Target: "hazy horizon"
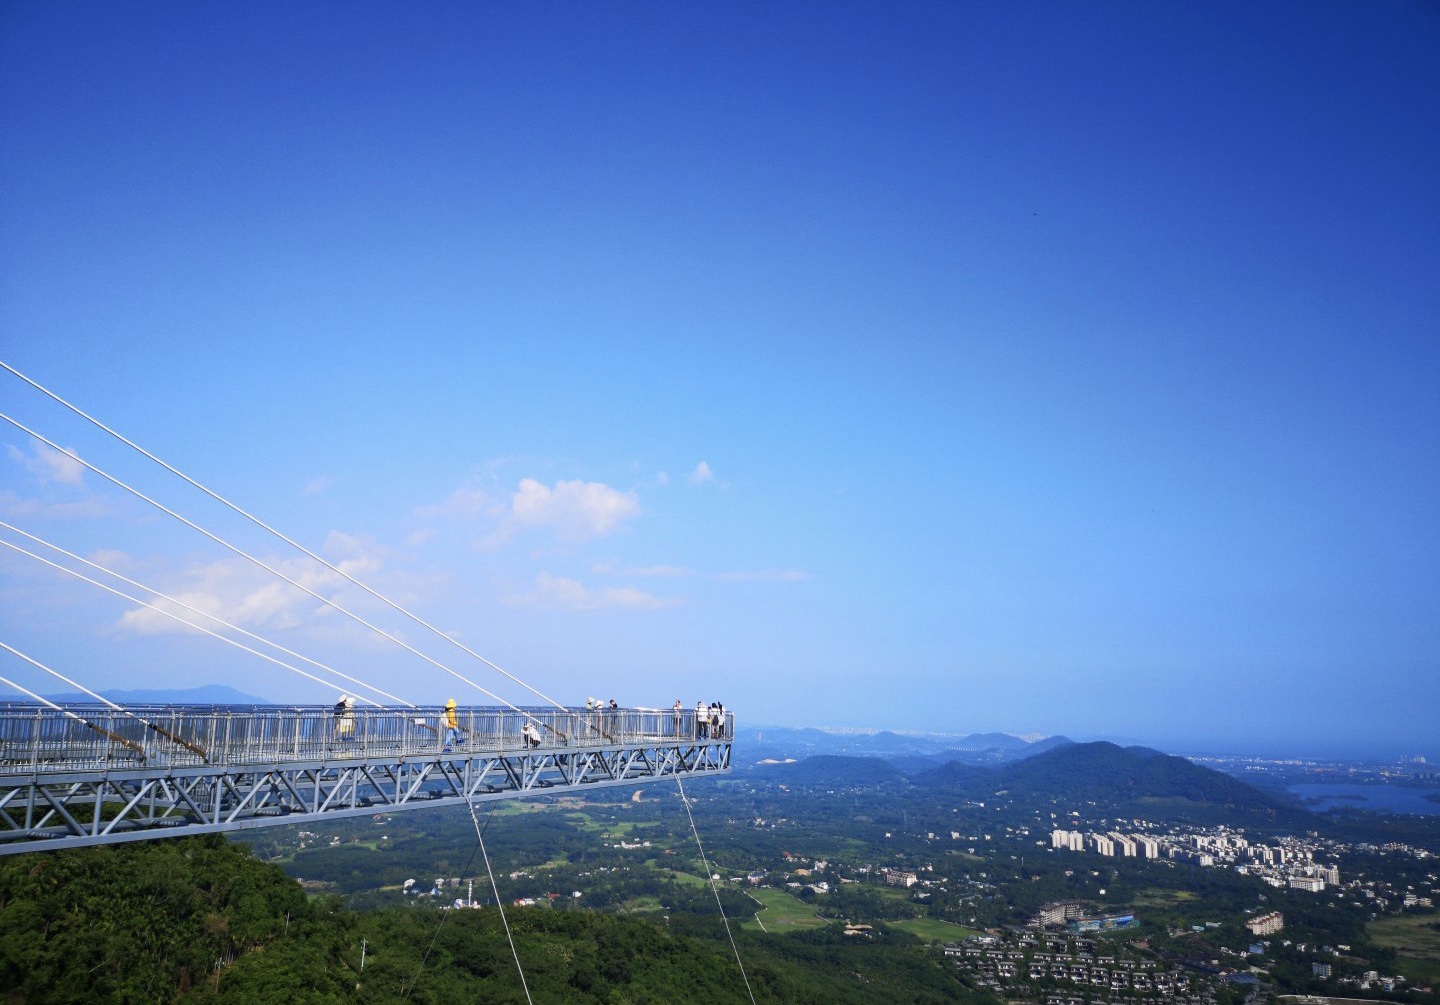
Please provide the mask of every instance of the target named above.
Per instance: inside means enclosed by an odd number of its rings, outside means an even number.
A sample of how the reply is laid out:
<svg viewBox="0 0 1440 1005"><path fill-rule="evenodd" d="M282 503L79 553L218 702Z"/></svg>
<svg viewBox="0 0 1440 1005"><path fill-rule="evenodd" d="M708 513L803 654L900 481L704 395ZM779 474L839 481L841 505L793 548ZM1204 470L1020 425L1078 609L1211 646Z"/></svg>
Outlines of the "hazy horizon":
<svg viewBox="0 0 1440 1005"><path fill-rule="evenodd" d="M1295 758L1328 761L1395 761L1421 755L1429 764L1440 764L1440 748L1434 745L1409 747L1390 738L1354 739L1337 744L1316 740L1306 743L1269 742L1261 738L1248 746L1213 738L1168 736L1161 734L1095 732L1082 727L1050 733L998 728L950 729L915 729L889 724L840 724L825 722L751 722L741 714L736 719L737 736L751 732L763 733L768 730L817 730L833 736L858 736L890 734L922 740L964 739L978 736L1003 735L1032 744L1059 737L1078 743L1106 741L1123 747L1143 746L1182 756L1228 756L1273 759ZM120 704L183 698L186 692L217 690L216 684L184 689L107 689L99 694ZM76 700L93 702L80 692L52 692L41 696L52 701ZM289 705L220 685L240 697L264 705ZM26 696L0 689L0 701L30 701ZM644 706L662 710L663 706Z"/></svg>

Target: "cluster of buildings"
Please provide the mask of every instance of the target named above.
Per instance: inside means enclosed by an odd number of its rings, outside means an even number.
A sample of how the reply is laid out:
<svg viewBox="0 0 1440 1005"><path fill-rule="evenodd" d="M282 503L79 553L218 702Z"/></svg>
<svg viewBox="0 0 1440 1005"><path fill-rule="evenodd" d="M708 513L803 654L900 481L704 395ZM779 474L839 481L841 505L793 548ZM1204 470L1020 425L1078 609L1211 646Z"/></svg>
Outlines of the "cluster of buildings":
<svg viewBox="0 0 1440 1005"><path fill-rule="evenodd" d="M1433 909L1440 886L1440 875L1428 865L1436 856L1426 849L1401 843L1372 844L1339 842L1314 835L1281 837L1269 843L1248 840L1241 829L1219 826L1212 828L1172 827L1162 830L1142 820L1119 822L1122 828L1085 831L1056 827L1051 832L1051 849L1093 852L1104 856L1167 859L1208 867L1226 867L1258 878L1269 885L1315 893L1332 889L1340 898L1359 902L1375 915L1406 910ZM1338 866L1325 859L1343 859L1347 856L1399 857L1425 863L1426 873L1404 887L1382 875L1366 876L1358 872L1343 879ZM1100 821L1102 829L1110 821Z"/></svg>
<svg viewBox="0 0 1440 1005"><path fill-rule="evenodd" d="M1096 1000L1094 995L1121 996L1128 1002L1143 1005L1178 1003L1185 1005L1208 1005L1215 1001L1219 984L1206 976L1172 968L1151 959L1137 959L1095 954L1095 944L1083 941L1070 945L1052 935L1014 934L977 936L945 947L945 955L975 984L1002 994L1014 993L1024 986L1028 1000L1042 1000L1048 1005L1083 1005Z"/></svg>
<svg viewBox="0 0 1440 1005"><path fill-rule="evenodd" d="M1410 983L1403 975L1385 975L1375 970L1365 971L1356 975L1334 975L1332 964L1325 962L1312 962L1311 967L1312 974L1316 979L1328 981L1333 979L1337 984L1355 988L1363 992L1410 990L1429 994L1432 990L1429 986L1417 986Z"/></svg>
<svg viewBox="0 0 1440 1005"><path fill-rule="evenodd" d="M1056 849L1093 852L1108 857L1132 857L1183 861L1203 867L1233 867L1239 872L1254 875L1273 886L1316 892L1341 883L1338 866L1314 862L1315 846L1293 839L1283 839L1276 845L1252 843L1240 833L1221 828L1214 832L1171 833L1162 835L1113 831L1101 833L1056 828L1051 835L1051 847Z"/></svg>
<svg viewBox="0 0 1440 1005"><path fill-rule="evenodd" d="M907 888L915 886L919 880L916 872L904 870L886 868L879 871L887 885Z"/></svg>
<svg viewBox="0 0 1440 1005"><path fill-rule="evenodd" d="M1246 928L1255 936L1262 936L1276 933L1282 930L1284 926L1283 914L1272 911L1249 919L1244 923Z"/></svg>
<svg viewBox="0 0 1440 1005"><path fill-rule="evenodd" d="M1032 927L1041 928L1063 925L1074 933L1105 931L1131 927L1136 924L1135 916L1129 913L1105 916L1088 916L1083 902L1071 900L1052 903L1042 906L1030 923Z"/></svg>
<svg viewBox="0 0 1440 1005"><path fill-rule="evenodd" d="M1377 971L1371 970L1355 976L1344 976L1336 978L1337 983L1350 986L1362 991L1373 992L1377 990L1391 992L1407 988L1424 992L1429 988L1417 988L1410 984L1405 977L1397 975L1393 976L1383 975ZM1313 968L1316 976L1328 980L1331 976L1329 964L1314 964ZM1325 972L1319 971L1322 966Z"/></svg>
<svg viewBox="0 0 1440 1005"><path fill-rule="evenodd" d="M465 898L455 898L452 907L476 907L481 906L473 901L473 879L463 880L457 877L448 878L438 876L431 887L427 889L414 878L407 878L402 885L402 893L407 897L423 897L442 898L448 896L447 889L457 892L463 881L468 889Z"/></svg>

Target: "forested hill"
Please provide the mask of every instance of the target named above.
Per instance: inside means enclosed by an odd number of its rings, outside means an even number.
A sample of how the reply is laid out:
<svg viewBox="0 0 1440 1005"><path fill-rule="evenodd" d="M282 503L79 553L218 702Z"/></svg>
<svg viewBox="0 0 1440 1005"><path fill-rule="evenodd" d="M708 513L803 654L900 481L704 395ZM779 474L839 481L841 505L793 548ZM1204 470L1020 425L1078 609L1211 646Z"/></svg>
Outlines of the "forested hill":
<svg viewBox="0 0 1440 1005"><path fill-rule="evenodd" d="M0 1000L9 1005L141 1005L272 1005L283 1002L329 1005L524 1003L526 998L498 912L492 908L447 912L411 907L349 911L335 898L311 899L277 867L254 860L247 848L213 837L169 839L74 851L37 852L0 858ZM512 908L506 912L531 999L538 1005L596 1005L621 1001L644 1005L740 1005L751 1000L710 894L700 887L673 889L668 924L571 908ZM734 932L756 1001L773 1005L878 1005L994 1002L965 988L951 966L921 949L914 937L879 926L874 938L858 942L834 926L791 937ZM725 890L732 915L754 904Z"/></svg>
<svg viewBox="0 0 1440 1005"><path fill-rule="evenodd" d="M998 771L996 781L1012 792L1039 795L1063 794L1069 798L1102 801L1142 797L1178 798L1248 807L1265 803L1261 792L1217 771L1193 764L1184 758L1137 746L1123 748L1105 741L1071 745L1042 754Z"/></svg>
<svg viewBox="0 0 1440 1005"><path fill-rule="evenodd" d="M1154 819L1227 819L1235 823L1315 825L1314 817L1223 773L1193 763L1186 759L1137 746L1123 748L1105 741L1067 744L993 770L938 769L916 774L910 779L917 785L965 798L992 799L999 793L1012 802L1035 805L1092 803L1110 808L1123 815L1144 815Z"/></svg>
<svg viewBox="0 0 1440 1005"><path fill-rule="evenodd" d="M772 766L762 770L765 776L782 783L799 787L906 785L906 776L901 769L888 761L879 758L825 754L807 758L795 764Z"/></svg>
<svg viewBox="0 0 1440 1005"><path fill-rule="evenodd" d="M1142 746L1120 747L1110 742L1072 743L1067 741L1032 756L996 767L956 761L907 773L890 760L822 754L793 764L771 766L759 773L769 781L809 789L884 787L897 794L909 791L979 802L994 802L998 798L1032 808L1093 804L1121 816L1138 816L1161 821L1219 822L1314 829L1321 823L1309 813L1220 772Z"/></svg>

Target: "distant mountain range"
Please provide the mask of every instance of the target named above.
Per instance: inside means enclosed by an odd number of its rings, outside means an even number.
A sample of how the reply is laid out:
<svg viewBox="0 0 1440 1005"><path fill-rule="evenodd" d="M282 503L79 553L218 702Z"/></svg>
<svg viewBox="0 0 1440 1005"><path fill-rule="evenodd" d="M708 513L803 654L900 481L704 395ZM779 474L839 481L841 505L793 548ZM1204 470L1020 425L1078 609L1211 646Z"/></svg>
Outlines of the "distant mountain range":
<svg viewBox="0 0 1440 1005"><path fill-rule="evenodd" d="M1072 743L1067 737L1057 736L1031 742L1005 733L986 733L957 736L930 734L904 734L888 731L869 733L837 733L818 729L765 726L736 729L736 764L751 764L766 760L795 760L825 754L869 757L890 760L908 772L925 765L937 767L954 762L979 765L997 765L1025 758Z"/></svg>
<svg viewBox="0 0 1440 1005"><path fill-rule="evenodd" d="M884 757L823 753L790 762L777 759L756 766L755 771L768 781L800 787L833 789L883 786L894 791L960 802L1007 803L1031 808L1054 807L1056 812L1085 806L1121 817L1137 817L1161 821L1228 822L1287 828L1316 827L1316 818L1293 803L1186 759L1139 746L1123 747L1104 741L1076 743L1060 738L1044 746L1006 737L1022 746L1013 757L999 763L982 763L957 757L935 766L931 757L910 758L903 764ZM977 742L992 743L981 752L988 754L1002 749L992 736ZM954 749L962 753L975 753L962 746Z"/></svg>

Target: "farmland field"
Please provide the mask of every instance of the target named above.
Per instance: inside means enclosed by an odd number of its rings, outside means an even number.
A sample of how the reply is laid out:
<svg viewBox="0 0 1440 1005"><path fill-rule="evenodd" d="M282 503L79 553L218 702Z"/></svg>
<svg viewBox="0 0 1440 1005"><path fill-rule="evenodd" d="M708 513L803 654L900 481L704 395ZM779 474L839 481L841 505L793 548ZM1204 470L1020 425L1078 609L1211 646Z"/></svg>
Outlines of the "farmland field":
<svg viewBox="0 0 1440 1005"><path fill-rule="evenodd" d="M1396 953L1396 969L1413 982L1426 983L1440 982L1440 924L1435 915L1404 915L1384 918L1370 923L1366 932L1379 945L1394 949Z"/></svg>
<svg viewBox="0 0 1440 1005"><path fill-rule="evenodd" d="M808 928L821 927L829 922L817 916L813 907L781 891L765 888L759 888L746 892L764 906L755 916L743 923L742 927L753 930L762 930L772 932L796 928Z"/></svg>
<svg viewBox="0 0 1440 1005"><path fill-rule="evenodd" d="M956 942L971 936L982 934L975 929L932 918L915 918L887 923L890 927L905 931L931 943L945 943Z"/></svg>

